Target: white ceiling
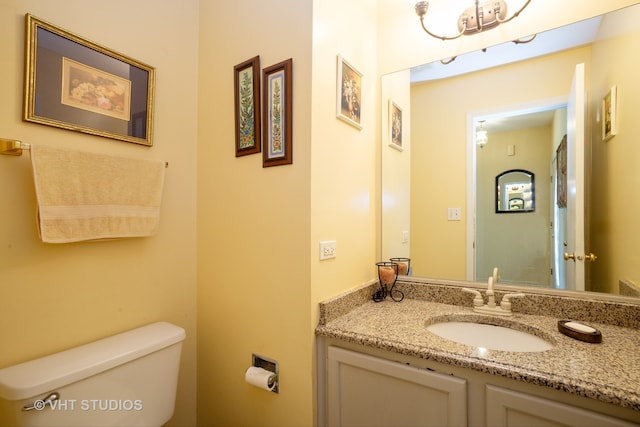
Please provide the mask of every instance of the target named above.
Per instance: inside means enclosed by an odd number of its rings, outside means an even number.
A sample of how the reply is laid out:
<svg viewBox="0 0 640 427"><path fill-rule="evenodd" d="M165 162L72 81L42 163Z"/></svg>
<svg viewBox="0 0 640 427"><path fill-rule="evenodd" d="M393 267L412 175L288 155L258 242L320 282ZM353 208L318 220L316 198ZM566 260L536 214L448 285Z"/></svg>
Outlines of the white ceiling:
<svg viewBox="0 0 640 427"><path fill-rule="evenodd" d="M602 17L597 17L570 25L538 34L530 43L518 44L511 42L459 56L452 63L444 64L440 61L415 67L411 71L411 80L413 84L425 81L442 79L516 62L592 43L596 36ZM532 113L507 117L486 119L482 126L488 133L509 131L519 129L551 125L553 118L554 110L546 110Z"/></svg>
<svg viewBox="0 0 640 427"><path fill-rule="evenodd" d="M483 124L483 127L489 134L499 132L504 132L523 129L546 126L550 126L553 121L555 111L554 109L548 110L513 116L487 119Z"/></svg>
<svg viewBox="0 0 640 427"><path fill-rule="evenodd" d="M411 83L417 83L423 81L441 79L489 68L516 62L592 43L595 39L602 17L596 17L591 19L562 27L542 33L536 35L534 40L525 44L518 44L510 42L469 53L459 56L452 62L446 65L439 61L411 68Z"/></svg>

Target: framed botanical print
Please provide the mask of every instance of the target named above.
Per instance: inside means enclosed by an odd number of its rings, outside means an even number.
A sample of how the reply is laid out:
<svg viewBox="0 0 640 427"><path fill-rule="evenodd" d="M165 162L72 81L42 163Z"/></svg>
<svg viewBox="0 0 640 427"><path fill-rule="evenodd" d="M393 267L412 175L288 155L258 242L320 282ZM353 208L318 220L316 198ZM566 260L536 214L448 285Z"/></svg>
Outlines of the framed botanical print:
<svg viewBox="0 0 640 427"><path fill-rule="evenodd" d="M288 59L263 70L263 88L264 92L263 103L263 167L284 165L292 163L292 65L292 58Z"/></svg>
<svg viewBox="0 0 640 427"><path fill-rule="evenodd" d="M261 152L261 128L260 105L260 57L256 56L239 64L234 67L235 127L235 157Z"/></svg>
<svg viewBox="0 0 640 427"><path fill-rule="evenodd" d="M556 203L559 208L563 208L567 207L567 135L564 136L556 151Z"/></svg>

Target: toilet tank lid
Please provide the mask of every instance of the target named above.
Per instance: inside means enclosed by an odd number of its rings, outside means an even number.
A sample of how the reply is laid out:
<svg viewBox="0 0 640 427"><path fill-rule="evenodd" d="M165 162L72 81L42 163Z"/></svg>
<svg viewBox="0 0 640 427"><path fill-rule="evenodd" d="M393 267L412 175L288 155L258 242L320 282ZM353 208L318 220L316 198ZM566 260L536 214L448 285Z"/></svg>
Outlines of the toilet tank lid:
<svg viewBox="0 0 640 427"><path fill-rule="evenodd" d="M185 340L186 334L184 329L167 322L157 322L64 351L46 356L6 368L0 369L0 397L9 400L18 400L33 397L48 392L107 370Z"/></svg>

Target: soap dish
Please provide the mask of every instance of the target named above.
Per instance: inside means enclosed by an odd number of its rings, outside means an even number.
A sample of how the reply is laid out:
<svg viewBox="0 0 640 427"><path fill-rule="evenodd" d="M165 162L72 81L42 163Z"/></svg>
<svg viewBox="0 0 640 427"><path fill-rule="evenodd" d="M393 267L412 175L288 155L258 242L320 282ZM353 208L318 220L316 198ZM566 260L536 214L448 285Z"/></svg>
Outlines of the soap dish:
<svg viewBox="0 0 640 427"><path fill-rule="evenodd" d="M602 342L602 335L600 331L592 327L576 321L566 320L558 320L558 330L563 334L578 340L590 343L598 343Z"/></svg>

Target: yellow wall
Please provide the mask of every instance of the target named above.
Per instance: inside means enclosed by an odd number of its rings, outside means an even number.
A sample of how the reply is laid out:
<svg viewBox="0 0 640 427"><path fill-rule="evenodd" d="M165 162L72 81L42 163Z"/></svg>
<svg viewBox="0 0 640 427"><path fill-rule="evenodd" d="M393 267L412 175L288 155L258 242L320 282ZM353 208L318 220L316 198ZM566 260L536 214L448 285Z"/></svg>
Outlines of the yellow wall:
<svg viewBox="0 0 640 427"><path fill-rule="evenodd" d="M0 105L0 136L36 144L67 147L138 158L151 158L171 162L166 176L159 234L155 237L115 241L56 245L40 243L35 226L35 199L28 152L21 157L0 156L0 179L3 188L0 197L0 367L8 366L159 320L169 321L186 329L187 339L184 344L180 380L174 425L193 425L195 418L195 373L196 330L195 223L196 177L195 173L196 143L198 8L195 0L177 2L148 0L103 2L79 0L52 1L46 0L4 1L0 2L1 52L0 85L3 101ZM154 147L147 147L21 121L25 12L156 67L157 75ZM171 21L174 32L157 23Z"/></svg>
<svg viewBox="0 0 640 427"><path fill-rule="evenodd" d="M601 32L602 40L594 45L589 105L592 139L592 158L593 172L590 184L593 191L590 203L593 213L590 222L593 227L590 231L591 245L586 250L600 256L591 266L592 282L595 291L616 292L618 281L624 279L640 285L640 262L637 249L637 237L640 232L640 225L637 220L637 213L640 208L640 201L634 196L640 183L640 170L637 165L640 154L638 143L640 132L637 125L637 112L640 108L640 90L636 71L640 65L640 54L637 49L638 31L618 36L612 35L636 22L639 16L624 12L603 23ZM602 99L614 84L618 89L618 135L607 141L602 141Z"/></svg>
<svg viewBox="0 0 640 427"><path fill-rule="evenodd" d="M200 77L198 179L198 331L198 420L200 425L303 425L311 423L312 403L309 386L312 382L312 335L310 331L310 234L311 72L311 1L295 1L258 2L246 0L234 3L203 1L200 6ZM259 54L262 68L293 57L293 165L263 168L261 154L236 158L234 154L233 66ZM277 360L281 369L279 394L271 394L244 383L244 372L251 362L252 352Z"/></svg>
<svg viewBox="0 0 640 427"><path fill-rule="evenodd" d="M380 134L380 74L479 47L485 38L469 38L462 45L425 41L412 10L399 21L385 8L396 0L319 1L301 0L182 1L0 0L3 64L0 71L2 137L169 161L160 234L154 238L85 244L45 245L37 240L34 224L34 195L27 158L0 157L1 206L0 237L0 366L7 366L160 319L182 325L187 331L174 425L194 425L196 410L196 297L198 314L198 394L200 425L308 425L314 423L314 376L313 337L318 301L374 279L379 242ZM157 67L155 143L152 148L21 122L24 13L30 13ZM294 58L294 165L262 169L260 154L236 159L233 150L233 65L260 53L264 67L290 57ZM363 130L357 130L335 119L335 56L340 53L363 73ZM632 1L575 0L559 3L557 13L542 15L551 0L532 2L532 13L517 20L522 31L554 26L557 20L576 20ZM279 360L282 371L282 392L275 396L244 384L243 374L254 352ZM337 239L338 259L318 262L318 241ZM424 57L399 58L414 41L421 44ZM495 30L490 37L498 42L510 39L511 34ZM406 37L404 30L420 33L416 38ZM444 134L440 140L452 141L456 135ZM449 169L462 176L456 163Z"/></svg>
<svg viewBox="0 0 640 427"><path fill-rule="evenodd" d="M375 3L367 0L325 0L313 2L312 110L311 161L311 200L310 245L307 254L311 261L311 290L312 328L317 324L318 302L371 280L375 274L375 268L379 220L380 193L378 180L380 164L378 142L380 125L379 118L379 82L376 65L377 61L376 28L378 16ZM336 118L336 60L338 53L362 74L362 95L361 118L362 130ZM338 256L334 259L319 261L319 241L336 240Z"/></svg>
<svg viewBox="0 0 640 427"><path fill-rule="evenodd" d="M567 96L576 63L591 61L589 48L577 48L564 53L550 55L523 62L439 81L413 85L411 96L412 131L411 226L411 249L412 267L415 275L456 279L466 279L466 262L465 255L466 239L466 216L473 207L466 206L466 128L467 114L485 112L497 108L529 102ZM462 207L462 221L447 221L447 211L448 207ZM497 81L500 85L488 96L469 96L479 88L494 87ZM553 76L548 75L549 68L555 70ZM541 75L549 77L540 80Z"/></svg>
<svg viewBox="0 0 640 427"><path fill-rule="evenodd" d="M311 425L314 421L314 329L317 323L317 302L371 280L375 270L377 194L375 145L378 123L375 43L366 36L375 33L376 9L370 2L306 1L283 0L267 2L244 1L230 6L219 2L201 2L200 87L198 247L199 305L198 417L200 425ZM261 155L234 158L233 113L233 66L259 53L263 68L292 56L293 60L293 165L263 168ZM336 118L336 58L339 53L363 74L363 128L359 130ZM244 372L250 363L252 352L277 360L280 367L280 392L277 396L250 386L243 381ZM337 240L337 258L320 262L318 245L321 240Z"/></svg>

